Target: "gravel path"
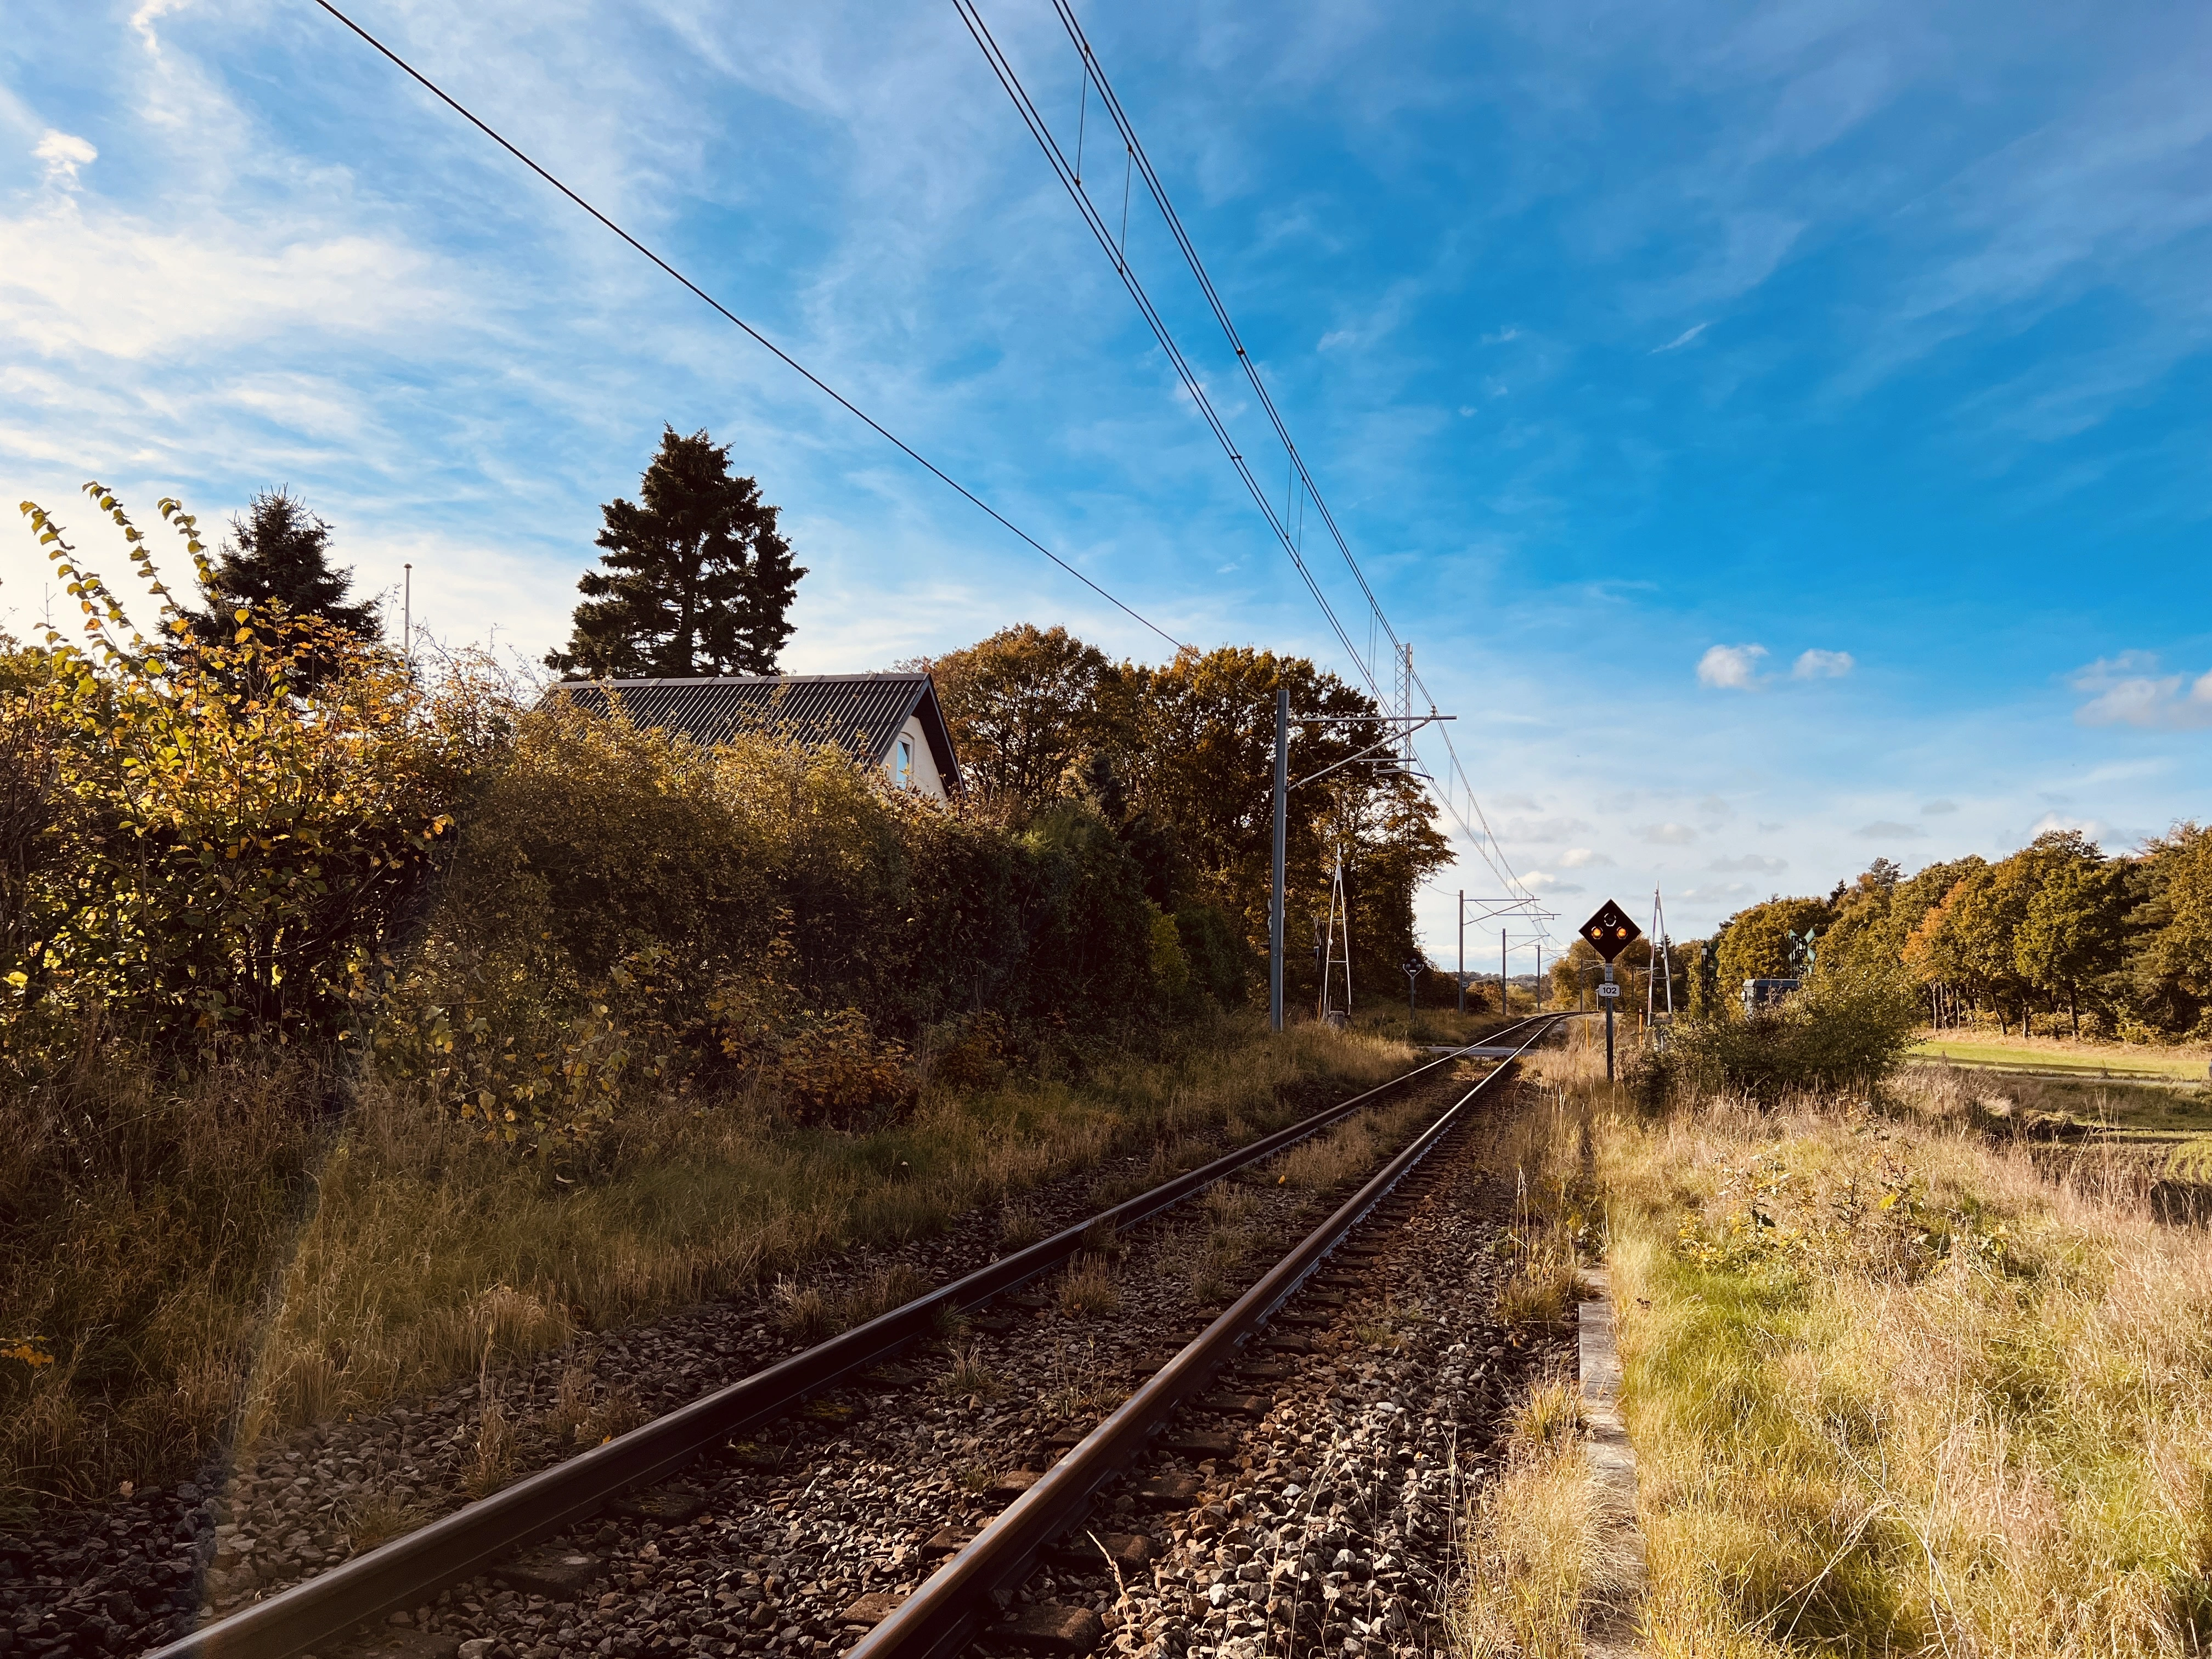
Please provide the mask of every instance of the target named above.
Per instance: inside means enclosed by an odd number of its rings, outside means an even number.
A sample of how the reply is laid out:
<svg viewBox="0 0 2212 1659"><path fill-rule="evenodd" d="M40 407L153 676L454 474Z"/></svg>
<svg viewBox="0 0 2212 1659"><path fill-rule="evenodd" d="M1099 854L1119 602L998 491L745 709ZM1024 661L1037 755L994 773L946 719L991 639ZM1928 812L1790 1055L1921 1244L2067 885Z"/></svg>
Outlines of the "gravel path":
<svg viewBox="0 0 2212 1659"><path fill-rule="evenodd" d="M355 1421L319 1425L279 1438L226 1484L210 1480L139 1492L91 1510L47 1516L38 1537L0 1540L0 1659L84 1659L143 1651L187 1630L204 1607L221 1612L327 1569L392 1533L456 1508L471 1496L488 1406L508 1429L503 1479L550 1465L576 1449L750 1374L817 1340L773 1288L695 1308L627 1331L594 1335L495 1379L489 1401L472 1382ZM987 1264L1006 1248L998 1209L957 1216L940 1235L892 1249L860 1248L809 1268L805 1284L828 1305L945 1282ZM1039 1235L1058 1230L1164 1177L1148 1154L1109 1160L1024 1194L1017 1205ZM836 1427L833 1400L762 1455L788 1461ZM973 1438L1000 1419L987 1384L972 1408L951 1398L945 1420L972 1431L947 1439ZM988 1367L1004 1337L987 1317L969 1335L979 1360ZM1079 1350L1097 1337L1088 1322L1060 1364L1085 1369ZM1199 1135L1184 1150L1213 1155L1226 1143Z"/></svg>
<svg viewBox="0 0 2212 1659"><path fill-rule="evenodd" d="M1041 1567L1008 1611L1030 1635L985 1638L980 1655L1090 1644L1164 1659L1327 1654L1421 1659L1448 1646L1442 1621L1467 1495L1488 1468L1495 1409L1531 1368L1565 1361L1571 1332L1511 1342L1493 1323L1493 1241L1510 1214L1510 1192L1481 1169L1488 1133L1477 1125L1452 1137L1274 1325L1268 1352L1243 1364L1103 1496L1082 1541ZM1006 1299L933 1354L876 1373L864 1388L823 1397L763 1442L738 1445L617 1515L404 1616L403 1651L475 1659L552 1659L557 1655L825 1657L840 1652L1205 1323L1322 1212L1318 1195L1243 1182L1210 1198L1205 1212L1150 1226L1082 1274ZM1219 1269L1225 1240L1245 1252L1225 1286Z"/></svg>

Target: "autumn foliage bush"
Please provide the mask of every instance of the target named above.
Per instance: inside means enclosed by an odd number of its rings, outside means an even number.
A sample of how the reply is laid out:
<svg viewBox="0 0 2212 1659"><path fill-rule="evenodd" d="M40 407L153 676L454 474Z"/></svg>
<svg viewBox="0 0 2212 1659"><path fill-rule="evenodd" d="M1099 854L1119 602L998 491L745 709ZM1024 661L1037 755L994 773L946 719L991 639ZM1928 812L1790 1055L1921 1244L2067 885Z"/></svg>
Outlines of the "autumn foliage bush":
<svg viewBox="0 0 2212 1659"><path fill-rule="evenodd" d="M82 635L0 647L0 1519L40 1494L88 1497L149 1472L191 1468L235 1420L270 1295L331 1176L361 1136L390 1138L409 1114L477 1140L482 1163L555 1194L618 1185L665 1124L721 1115L737 1138L880 1133L909 1115L923 1085L992 1086L1016 1068L1076 1069L1199 1006L1176 922L1153 907L1123 843L1091 808L1070 802L1017 830L916 799L848 757L764 735L712 749L538 698L477 660L420 667L313 620L257 609L226 639L190 625L121 505L94 486L157 611L144 634L43 508L24 510L83 617ZM204 579L207 556L193 517L167 500L160 513ZM305 1383L262 1413L311 1412L323 1395ZM314 1364L348 1377L360 1366L334 1349Z"/></svg>
<svg viewBox="0 0 2212 1659"><path fill-rule="evenodd" d="M271 636L243 625L228 644L200 641L155 574L142 535L108 493L88 487L117 525L162 612L157 640L148 640L42 511L30 515L85 619L82 645L49 628L43 646L10 654L0 679L0 799L5 799L4 913L0 923L0 1052L20 1083L36 1085L94 1032L176 1056L240 1038L290 1043L335 1038L348 1024L360 978L392 937L433 869L459 785L485 743L482 702L466 684L426 693L393 658L307 619L291 619ZM194 520L167 499L160 505L193 559L206 567Z"/></svg>

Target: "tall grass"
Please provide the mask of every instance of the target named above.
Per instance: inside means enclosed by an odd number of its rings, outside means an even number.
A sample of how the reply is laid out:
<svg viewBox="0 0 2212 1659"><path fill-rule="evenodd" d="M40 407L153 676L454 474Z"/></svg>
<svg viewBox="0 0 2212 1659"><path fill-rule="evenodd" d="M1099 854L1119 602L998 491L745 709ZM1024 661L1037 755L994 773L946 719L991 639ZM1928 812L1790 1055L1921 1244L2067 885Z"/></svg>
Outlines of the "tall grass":
<svg viewBox="0 0 2212 1659"><path fill-rule="evenodd" d="M189 1472L222 1443L380 1406L676 1306L747 1289L849 1243L927 1236L956 1214L1119 1153L1234 1126L1243 1133L1286 1119L1326 1092L1355 1091L1404 1067L1405 1052L1390 1042L1304 1025L1274 1039L1252 1018L1224 1016L1176 1040L1162 1055L1095 1068L1085 1079L1009 1079L991 1089L927 1091L910 1120L865 1133L796 1127L763 1107L647 1097L620 1113L589 1173L570 1183L557 1164L518 1158L414 1094L369 1083L343 1125L318 1119L325 1081L308 1070L218 1071L163 1094L135 1076L82 1079L71 1119L1 1103L0 1279L10 1335L37 1335L49 1365L0 1357L0 1491L19 1516L43 1498L79 1498ZM822 1310L825 1329L867 1311L842 1304ZM89 1185L75 1178L95 1155L108 1176Z"/></svg>
<svg viewBox="0 0 2212 1659"><path fill-rule="evenodd" d="M270 1271L310 1206L325 1080L308 1065L216 1066L164 1087L142 1070L111 1071L93 1045L69 1075L37 1091L0 1091L0 1518L21 1516L36 1496L81 1500L191 1466L214 1443L236 1404L239 1382L251 1361Z"/></svg>
<svg viewBox="0 0 2212 1659"><path fill-rule="evenodd" d="M1809 1650L1913 1655L2099 1656L2199 1653L2212 1630L2212 1237L2153 1220L2140 1170L2095 1152L2053 1160L1978 1130L1955 1101L1902 1084L1899 1111L1806 1095L1770 1111L1706 1095L1654 1121L1615 1110L1613 1092L1562 1063L1553 1073L1589 1122L1607 1230L1650 1570L1646 1621L1652 1651L1725 1656Z"/></svg>

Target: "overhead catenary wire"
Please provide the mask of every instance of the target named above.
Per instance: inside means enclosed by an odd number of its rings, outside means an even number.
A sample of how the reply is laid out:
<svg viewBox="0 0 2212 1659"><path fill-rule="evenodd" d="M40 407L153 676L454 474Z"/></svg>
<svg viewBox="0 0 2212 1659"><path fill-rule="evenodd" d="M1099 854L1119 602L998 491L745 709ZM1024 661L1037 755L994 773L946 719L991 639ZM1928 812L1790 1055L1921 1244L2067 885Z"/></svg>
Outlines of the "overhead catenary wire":
<svg viewBox="0 0 2212 1659"><path fill-rule="evenodd" d="M1360 664L1360 655L1272 501L1269 489L1261 483L1143 285L1129 264L1113 230L1075 177L1073 164L970 0L953 0L955 8L1026 125L1133 299L1182 383L1326 617L1350 659ZM1373 676L1361 662L1362 671L1373 689ZM1136 150L1130 144L1127 156L1133 167Z"/></svg>
<svg viewBox="0 0 2212 1659"><path fill-rule="evenodd" d="M1285 452L1298 494L1300 517L1299 551L1303 551L1303 507L1308 497L1370 610L1370 647L1366 661L1352 651L1371 689L1380 695L1372 670L1377 628L1396 654L1403 658L1403 645L1323 496L1219 293L1073 11L1070 0L1053 0L1054 6L1081 60L1085 108L1092 82L1165 223ZM1443 733L1450 764L1481 827L1479 835L1450 799L1448 788L1439 787L1438 799L1486 864L1510 888L1533 897L1512 868L1483 812L1448 731ZM1408 659L1407 673L1434 708L1434 696Z"/></svg>
<svg viewBox="0 0 2212 1659"><path fill-rule="evenodd" d="M314 0L322 9L567 199L897 450L1039 554L1180 652L1191 648L1051 550L906 442L505 137L329 0Z"/></svg>
<svg viewBox="0 0 2212 1659"><path fill-rule="evenodd" d="M1287 457L1285 507L1279 518L1126 257L1128 182L1126 174L1121 236L1111 239L1082 184L1079 161L1072 167L1041 113L971 0L955 0L953 3L1047 159L1091 226L1198 408L1244 482L1348 656L1379 701L1383 696L1373 668L1377 628L1401 659L1407 658L1403 645L1321 491L1133 126L1067 0L1054 0L1054 9L1081 59L1079 143L1092 85L1125 145L1127 163L1139 174ZM1370 611L1369 649L1364 657L1305 560L1303 542L1304 510L1309 499ZM1528 898L1535 896L1516 873L1482 811L1448 731L1444 735L1449 764L1480 827L1471 824L1453 799L1449 781L1437 786L1437 798L1478 855L1505 887ZM1407 659L1407 678L1435 707L1433 693Z"/></svg>

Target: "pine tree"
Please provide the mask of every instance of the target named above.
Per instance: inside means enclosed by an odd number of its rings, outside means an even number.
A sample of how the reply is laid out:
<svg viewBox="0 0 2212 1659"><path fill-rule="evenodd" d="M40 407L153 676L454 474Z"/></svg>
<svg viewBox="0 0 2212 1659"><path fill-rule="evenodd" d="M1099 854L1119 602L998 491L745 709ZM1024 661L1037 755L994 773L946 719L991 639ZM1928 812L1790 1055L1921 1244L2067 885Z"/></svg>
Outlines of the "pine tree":
<svg viewBox="0 0 2212 1659"><path fill-rule="evenodd" d="M714 445L703 429L687 438L665 427L659 450L641 478L641 506L620 498L603 507L600 568L586 572L577 586L586 599L575 608L570 644L544 659L555 671L598 678L666 678L774 672L778 653L793 630L785 617L804 569L793 564L791 548L775 529L779 509L763 502L756 479L731 475L728 447Z"/></svg>
<svg viewBox="0 0 2212 1659"><path fill-rule="evenodd" d="M352 572L332 568L329 562L331 526L283 488L255 495L246 514L232 520L232 536L217 552L211 581L202 583L203 611L187 614L196 634L204 640L227 641L234 636L238 611L316 617L364 640L377 636L380 626L375 602L349 603Z"/></svg>

